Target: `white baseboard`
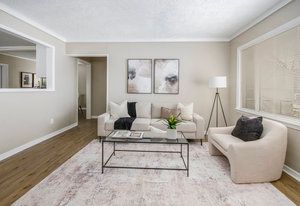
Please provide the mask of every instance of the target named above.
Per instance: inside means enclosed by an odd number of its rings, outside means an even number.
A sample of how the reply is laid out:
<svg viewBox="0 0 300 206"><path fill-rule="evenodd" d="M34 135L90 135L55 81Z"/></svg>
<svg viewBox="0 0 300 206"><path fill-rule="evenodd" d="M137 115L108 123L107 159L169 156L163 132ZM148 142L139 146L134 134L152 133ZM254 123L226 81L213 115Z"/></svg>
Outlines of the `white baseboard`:
<svg viewBox="0 0 300 206"><path fill-rule="evenodd" d="M99 117L97 116L91 116L92 119L97 119Z"/></svg>
<svg viewBox="0 0 300 206"><path fill-rule="evenodd" d="M20 146L16 148L10 150L4 153L0 154L0 161L1 161L18 153L33 146L42 142L55 136L64 132L77 126L78 124L77 122L70 125L59 130L58 130L46 135L34 140Z"/></svg>
<svg viewBox="0 0 300 206"><path fill-rule="evenodd" d="M284 165L283 170L283 171L295 179L299 182L300 182L300 173L291 168L286 165Z"/></svg>

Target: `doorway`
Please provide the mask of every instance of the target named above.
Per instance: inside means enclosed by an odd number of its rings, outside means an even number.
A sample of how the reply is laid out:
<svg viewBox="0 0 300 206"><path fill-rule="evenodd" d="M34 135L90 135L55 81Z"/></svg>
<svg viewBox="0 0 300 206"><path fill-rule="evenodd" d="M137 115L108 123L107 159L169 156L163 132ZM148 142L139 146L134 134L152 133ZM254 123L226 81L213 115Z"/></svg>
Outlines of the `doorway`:
<svg viewBox="0 0 300 206"><path fill-rule="evenodd" d="M100 115L106 112L107 108L107 87L108 65L108 60L107 56L76 56L79 62L77 67L78 69L78 120L85 119L96 119Z"/></svg>

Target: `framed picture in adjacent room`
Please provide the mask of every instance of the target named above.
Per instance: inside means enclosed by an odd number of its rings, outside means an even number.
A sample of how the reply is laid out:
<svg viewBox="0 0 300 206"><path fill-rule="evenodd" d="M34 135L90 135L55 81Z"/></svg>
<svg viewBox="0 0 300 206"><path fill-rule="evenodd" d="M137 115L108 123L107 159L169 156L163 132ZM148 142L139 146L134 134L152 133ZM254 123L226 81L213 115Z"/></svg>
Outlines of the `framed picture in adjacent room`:
<svg viewBox="0 0 300 206"><path fill-rule="evenodd" d="M40 88L40 78L37 77L36 73L33 73L33 87L36 88Z"/></svg>
<svg viewBox="0 0 300 206"><path fill-rule="evenodd" d="M47 88L47 84L46 77L42 77L40 78L41 82L41 87L40 85L41 89L46 89Z"/></svg>
<svg viewBox="0 0 300 206"><path fill-rule="evenodd" d="M21 72L21 88L33 88L33 74L28 72Z"/></svg>
<svg viewBox="0 0 300 206"><path fill-rule="evenodd" d="M152 93L152 59L128 59L127 62L127 93L138 94L148 94Z"/></svg>
<svg viewBox="0 0 300 206"><path fill-rule="evenodd" d="M159 94L179 94L179 59L155 59L154 62L154 93Z"/></svg>

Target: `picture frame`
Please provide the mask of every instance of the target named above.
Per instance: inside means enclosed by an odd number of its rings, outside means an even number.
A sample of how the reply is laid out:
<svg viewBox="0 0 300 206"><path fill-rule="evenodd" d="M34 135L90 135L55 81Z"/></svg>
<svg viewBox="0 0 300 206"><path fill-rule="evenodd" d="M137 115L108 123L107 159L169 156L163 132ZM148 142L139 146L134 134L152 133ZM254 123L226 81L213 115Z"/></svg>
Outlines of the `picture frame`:
<svg viewBox="0 0 300 206"><path fill-rule="evenodd" d="M41 80L41 84L40 88L42 89L46 89L47 87L47 83L46 79L47 81L46 77L41 77L40 80Z"/></svg>
<svg viewBox="0 0 300 206"><path fill-rule="evenodd" d="M21 72L20 77L21 83L20 81L21 87L22 88L33 88L34 83L33 80L33 73L27 72Z"/></svg>
<svg viewBox="0 0 300 206"><path fill-rule="evenodd" d="M180 60L178 59L154 59L154 93L157 94L179 94L179 80Z"/></svg>
<svg viewBox="0 0 300 206"><path fill-rule="evenodd" d="M40 88L40 78L38 78L36 73L33 73L33 88Z"/></svg>
<svg viewBox="0 0 300 206"><path fill-rule="evenodd" d="M127 93L132 94L151 94L152 92L152 59L127 59Z"/></svg>

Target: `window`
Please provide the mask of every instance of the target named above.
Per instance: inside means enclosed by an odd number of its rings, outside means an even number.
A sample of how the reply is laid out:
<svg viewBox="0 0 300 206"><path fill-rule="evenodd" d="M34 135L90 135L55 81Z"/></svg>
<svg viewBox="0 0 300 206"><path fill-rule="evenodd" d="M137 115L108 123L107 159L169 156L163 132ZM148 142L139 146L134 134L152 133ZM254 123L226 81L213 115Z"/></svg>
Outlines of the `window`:
<svg viewBox="0 0 300 206"><path fill-rule="evenodd" d="M51 46L15 31L13 31L8 28L0 28L0 92L21 91L43 91L54 90L54 47Z"/></svg>
<svg viewBox="0 0 300 206"><path fill-rule="evenodd" d="M287 119L296 120L300 120L300 19L298 18L287 24L282 26L259 38L243 46L238 49L238 77L237 108L250 112L252 111L257 114L269 117L281 117ZM300 126L300 121L298 122Z"/></svg>

